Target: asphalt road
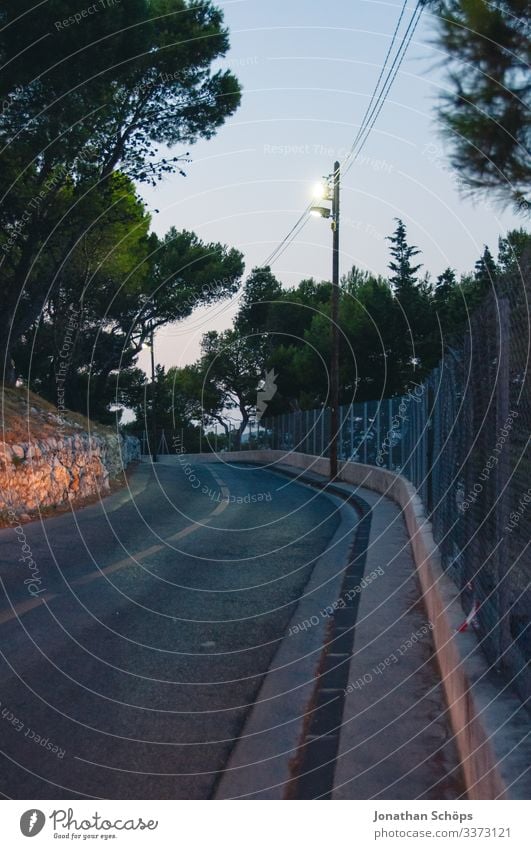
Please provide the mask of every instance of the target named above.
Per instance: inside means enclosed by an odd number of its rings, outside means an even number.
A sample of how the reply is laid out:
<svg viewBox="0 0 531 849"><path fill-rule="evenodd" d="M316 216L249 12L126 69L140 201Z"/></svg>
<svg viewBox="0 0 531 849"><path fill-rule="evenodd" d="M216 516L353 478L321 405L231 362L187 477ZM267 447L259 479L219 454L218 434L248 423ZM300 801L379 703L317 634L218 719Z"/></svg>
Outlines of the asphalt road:
<svg viewBox="0 0 531 849"><path fill-rule="evenodd" d="M325 496L262 468L201 465L187 474L180 466L137 467L130 480L131 488L103 500L100 504L24 526L24 539L11 528L0 531L2 598L0 602L0 730L2 757L0 792L7 798L44 799L105 798L210 798L318 556L325 550L338 525L335 505Z"/></svg>

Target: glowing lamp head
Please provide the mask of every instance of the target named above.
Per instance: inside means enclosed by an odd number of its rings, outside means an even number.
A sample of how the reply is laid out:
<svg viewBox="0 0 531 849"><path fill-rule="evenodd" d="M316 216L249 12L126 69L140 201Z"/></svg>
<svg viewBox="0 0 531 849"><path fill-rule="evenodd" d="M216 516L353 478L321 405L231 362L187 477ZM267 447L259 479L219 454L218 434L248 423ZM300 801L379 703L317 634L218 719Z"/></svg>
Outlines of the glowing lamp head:
<svg viewBox="0 0 531 849"><path fill-rule="evenodd" d="M331 214L331 210L327 207L321 206L312 206L310 210L310 215L316 217L329 218Z"/></svg>
<svg viewBox="0 0 531 849"><path fill-rule="evenodd" d="M326 198L326 187L322 181L318 181L320 182L315 183L313 187L312 195L316 200L320 200Z"/></svg>
<svg viewBox="0 0 531 849"><path fill-rule="evenodd" d="M323 178L314 185L312 194L315 200L332 200L332 191L329 178Z"/></svg>

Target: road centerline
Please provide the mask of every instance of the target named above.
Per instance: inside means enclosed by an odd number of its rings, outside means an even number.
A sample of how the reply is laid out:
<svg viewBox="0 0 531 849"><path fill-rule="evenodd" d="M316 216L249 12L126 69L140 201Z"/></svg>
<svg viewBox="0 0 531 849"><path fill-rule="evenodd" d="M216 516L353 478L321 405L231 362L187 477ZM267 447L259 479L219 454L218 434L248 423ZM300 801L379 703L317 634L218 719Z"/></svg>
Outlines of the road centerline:
<svg viewBox="0 0 531 849"><path fill-rule="evenodd" d="M230 490L226 484L214 471L213 476L220 487L224 499L205 518L192 523L180 531L165 538L163 543L156 544L112 563L102 569L98 569L82 577L69 582L69 586L76 587L86 585L111 574L161 551L166 547L165 543L171 543L186 537L209 524L212 519L221 513L228 507L230 496ZM48 593L42 596L28 599L13 606L9 609L0 610L0 625L16 619L42 605L50 602L63 595L62 591L58 593Z"/></svg>

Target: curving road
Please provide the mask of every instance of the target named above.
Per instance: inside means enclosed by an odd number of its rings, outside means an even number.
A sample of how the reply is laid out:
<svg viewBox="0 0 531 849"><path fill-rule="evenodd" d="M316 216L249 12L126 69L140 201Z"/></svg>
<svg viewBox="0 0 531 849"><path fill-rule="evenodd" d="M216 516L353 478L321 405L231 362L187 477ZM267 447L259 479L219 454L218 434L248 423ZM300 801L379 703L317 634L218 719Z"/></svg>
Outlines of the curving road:
<svg viewBox="0 0 531 849"><path fill-rule="evenodd" d="M40 799L85 798L211 798L244 721L316 561L333 536L339 522L334 504L325 496L265 469L209 464L190 470L180 465L139 466L131 477L130 488L88 508L24 526L24 540L11 528L0 531L2 594L0 609L1 792L8 798Z"/></svg>

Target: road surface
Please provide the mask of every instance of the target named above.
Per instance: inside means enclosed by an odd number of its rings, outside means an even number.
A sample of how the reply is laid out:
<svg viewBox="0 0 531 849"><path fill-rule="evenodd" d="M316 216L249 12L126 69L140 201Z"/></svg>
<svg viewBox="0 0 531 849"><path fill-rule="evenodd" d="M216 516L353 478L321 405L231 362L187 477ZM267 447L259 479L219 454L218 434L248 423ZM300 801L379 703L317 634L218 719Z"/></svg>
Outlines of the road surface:
<svg viewBox="0 0 531 849"><path fill-rule="evenodd" d="M0 606L1 669L0 680L2 759L0 790L7 798L45 799L106 798L210 798L313 567L334 534L339 521L334 503L322 494L263 469L211 464L187 471L179 465L139 466L131 477L129 489L109 497L97 505L24 526L24 539L11 528L0 531L3 594Z"/></svg>

